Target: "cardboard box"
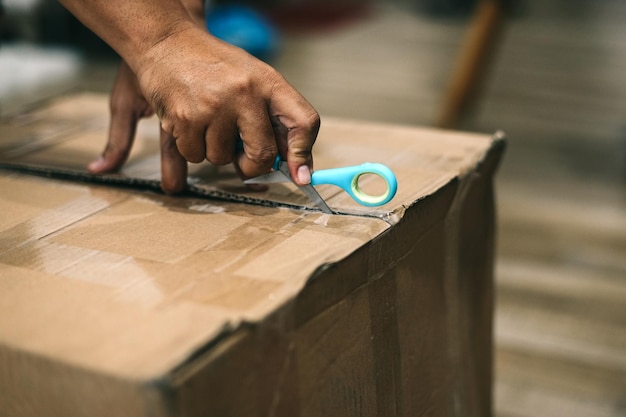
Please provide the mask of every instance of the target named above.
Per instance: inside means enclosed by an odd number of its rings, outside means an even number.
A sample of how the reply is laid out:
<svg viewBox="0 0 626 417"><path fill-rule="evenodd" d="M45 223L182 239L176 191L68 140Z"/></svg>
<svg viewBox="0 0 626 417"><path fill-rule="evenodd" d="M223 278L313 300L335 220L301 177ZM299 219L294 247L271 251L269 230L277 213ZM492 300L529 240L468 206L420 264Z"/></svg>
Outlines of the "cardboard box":
<svg viewBox="0 0 626 417"><path fill-rule="evenodd" d="M389 204L375 209L360 207L332 186L317 188L338 215L327 215L310 207L298 190L280 184L259 195L246 191L230 167L194 166L190 174L192 186L186 196L172 197L158 193L159 166L157 121L143 121L131 160L120 174L92 177L83 170L104 144L108 120L106 96L85 94L58 99L43 108L0 122L0 366L0 416L418 416L422 415L487 416L491 411L494 205L492 179L504 147L501 137L340 120L324 119L315 152L316 169L373 161L387 163L398 176L399 192Z"/></svg>

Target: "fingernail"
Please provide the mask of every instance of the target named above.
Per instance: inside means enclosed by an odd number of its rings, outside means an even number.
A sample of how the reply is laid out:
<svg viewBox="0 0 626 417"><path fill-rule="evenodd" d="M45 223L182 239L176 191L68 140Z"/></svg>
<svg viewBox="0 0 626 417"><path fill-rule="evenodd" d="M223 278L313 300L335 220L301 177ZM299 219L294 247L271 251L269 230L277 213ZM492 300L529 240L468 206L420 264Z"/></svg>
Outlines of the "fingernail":
<svg viewBox="0 0 626 417"><path fill-rule="evenodd" d="M311 173L309 168L307 165L303 165L298 168L297 174L298 180L301 184L305 185L310 183L311 181Z"/></svg>
<svg viewBox="0 0 626 417"><path fill-rule="evenodd" d="M95 160L88 164L88 167L87 167L90 172L100 172L102 169L104 165L104 159L103 157L99 157L99 158Z"/></svg>

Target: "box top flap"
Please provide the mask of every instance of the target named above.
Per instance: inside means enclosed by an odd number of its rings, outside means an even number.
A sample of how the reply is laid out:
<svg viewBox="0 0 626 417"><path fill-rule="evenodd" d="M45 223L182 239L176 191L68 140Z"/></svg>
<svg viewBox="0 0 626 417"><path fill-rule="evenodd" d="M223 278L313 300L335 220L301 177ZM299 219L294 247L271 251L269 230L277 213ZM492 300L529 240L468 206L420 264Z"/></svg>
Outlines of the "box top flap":
<svg viewBox="0 0 626 417"><path fill-rule="evenodd" d="M314 149L314 161L316 170L356 165L366 162L378 162L390 167L398 179L398 192L390 202L380 207L365 207L358 204L344 191L334 185L319 185L316 189L332 209L340 213L382 218L388 220L421 197L433 192L451 179L474 167L495 139L487 135L325 118ZM47 107L22 116L8 126L0 144L0 165L39 170L51 175L56 173L89 181L100 182L121 183L158 189L160 178L159 130L157 118L141 121L132 152L127 163L119 173L100 176L89 175L85 166L102 151L106 142L108 117L107 96L95 94L81 94L57 100ZM189 188L192 193L233 201L241 201L260 205L313 208L310 200L292 184L272 184L267 192L252 192L243 185L232 166L218 167L205 163L189 165ZM378 184L376 177L365 175L360 182L364 190L376 193Z"/></svg>

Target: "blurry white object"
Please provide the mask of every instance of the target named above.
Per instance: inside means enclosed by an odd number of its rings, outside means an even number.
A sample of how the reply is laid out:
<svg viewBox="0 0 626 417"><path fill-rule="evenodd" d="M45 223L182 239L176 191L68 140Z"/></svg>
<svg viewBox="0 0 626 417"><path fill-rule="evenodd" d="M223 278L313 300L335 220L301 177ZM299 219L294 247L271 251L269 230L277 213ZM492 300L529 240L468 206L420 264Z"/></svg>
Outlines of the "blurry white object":
<svg viewBox="0 0 626 417"><path fill-rule="evenodd" d="M70 50L38 47L27 43L5 44L0 49L0 101L9 97L26 94L31 95L43 90L52 85L71 81L77 76L81 68L81 60L79 56Z"/></svg>
<svg viewBox="0 0 626 417"><path fill-rule="evenodd" d="M26 12L33 10L42 0L3 0L4 7L7 11Z"/></svg>

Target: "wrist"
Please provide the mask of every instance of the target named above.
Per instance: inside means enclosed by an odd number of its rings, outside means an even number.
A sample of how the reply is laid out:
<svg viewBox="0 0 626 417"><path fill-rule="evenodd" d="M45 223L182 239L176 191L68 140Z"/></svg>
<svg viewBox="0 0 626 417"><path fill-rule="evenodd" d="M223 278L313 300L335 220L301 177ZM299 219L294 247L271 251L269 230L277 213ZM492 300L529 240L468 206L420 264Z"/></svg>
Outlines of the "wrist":
<svg viewBox="0 0 626 417"><path fill-rule="evenodd" d="M138 77L153 65L165 59L172 54L185 49L191 36L200 29L187 15L187 19L171 23L165 30L160 31L150 38L134 46L128 57L124 57L126 61Z"/></svg>

